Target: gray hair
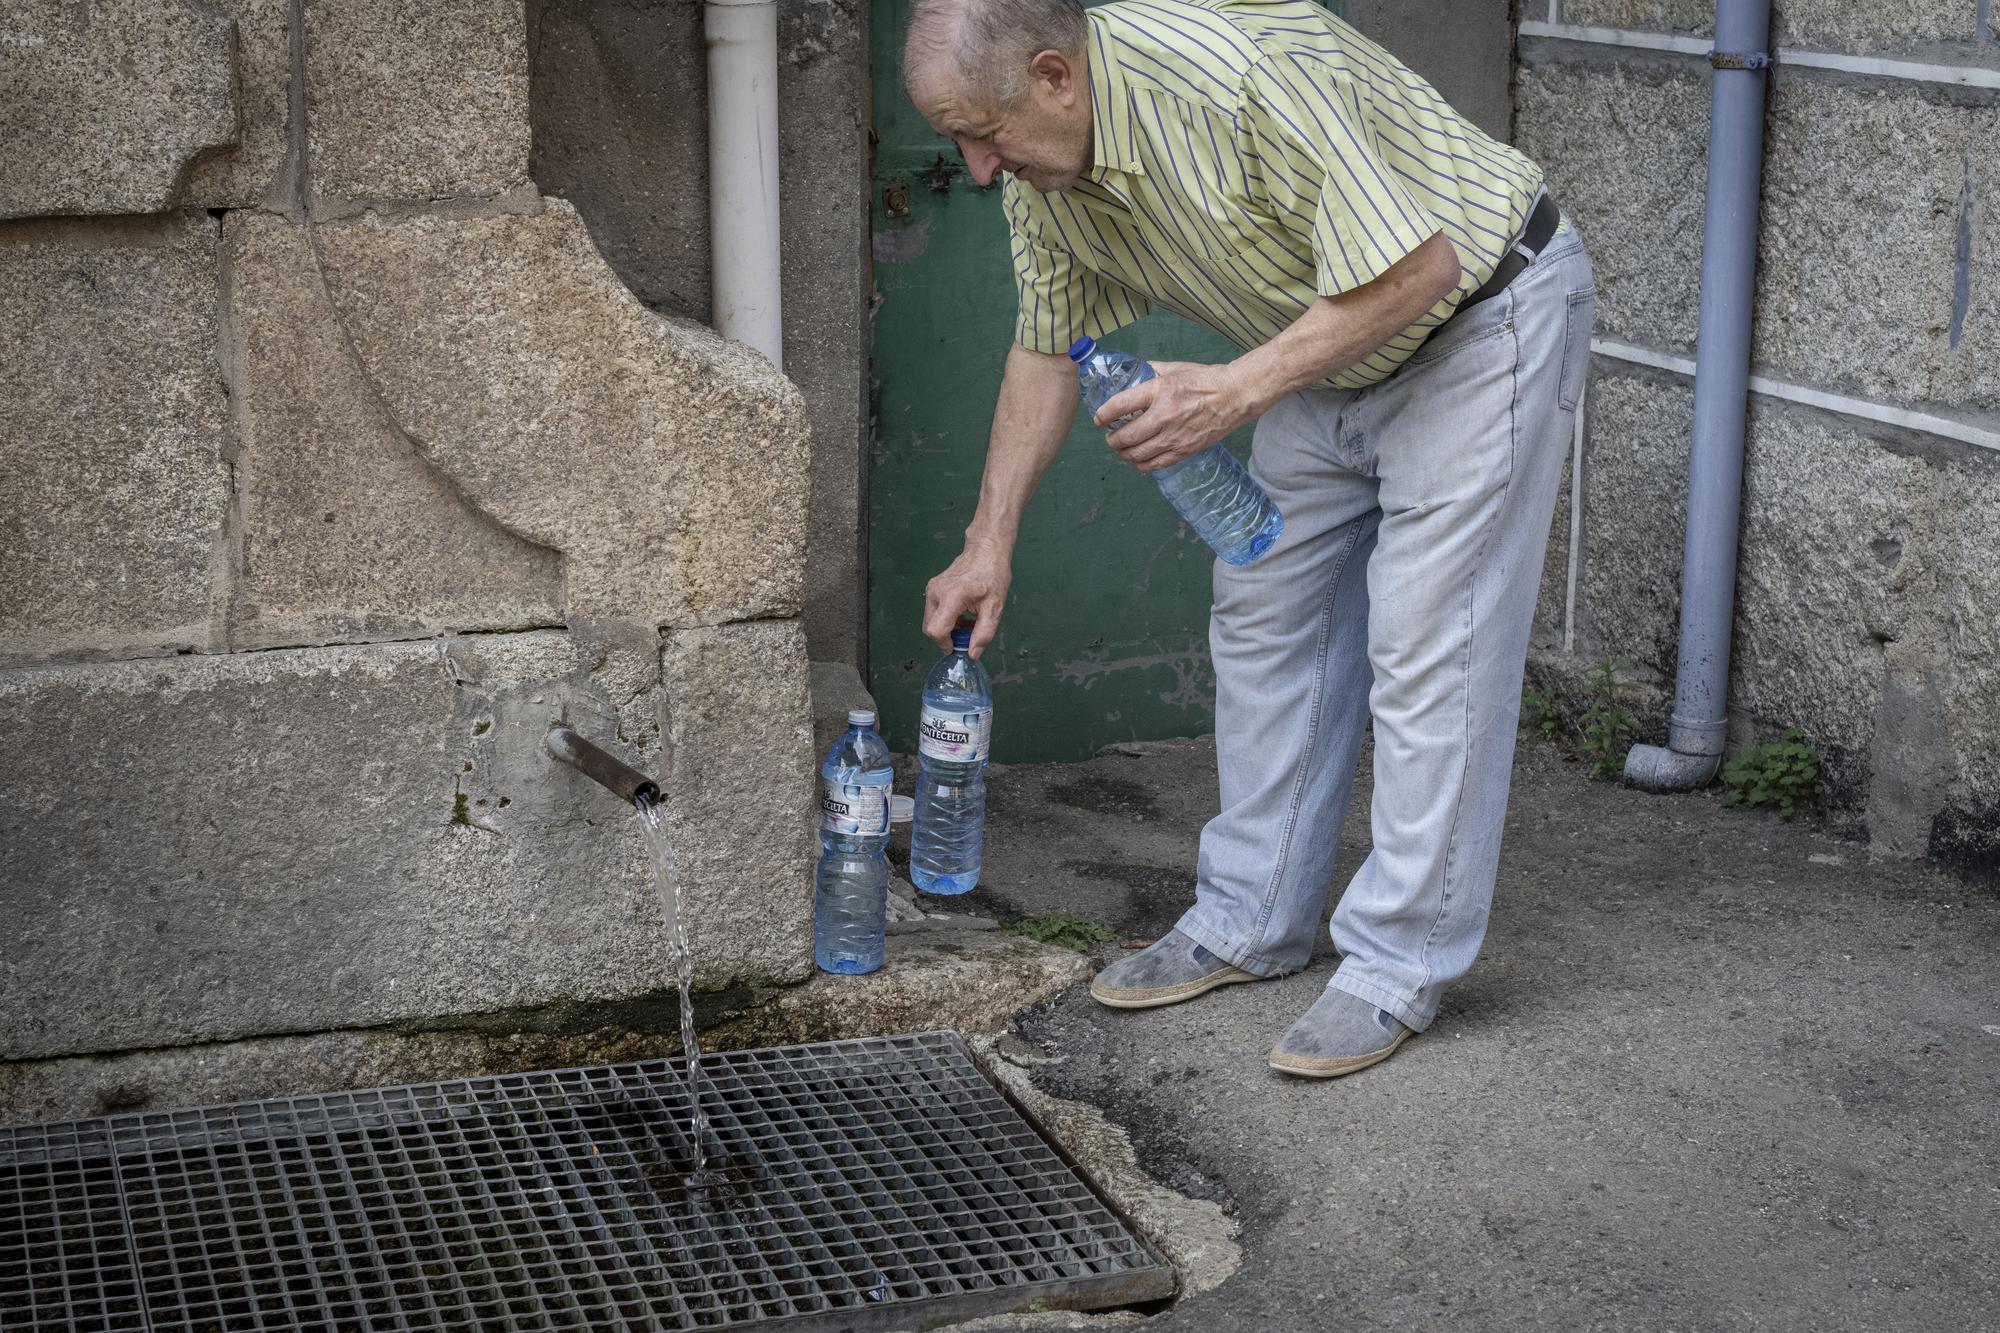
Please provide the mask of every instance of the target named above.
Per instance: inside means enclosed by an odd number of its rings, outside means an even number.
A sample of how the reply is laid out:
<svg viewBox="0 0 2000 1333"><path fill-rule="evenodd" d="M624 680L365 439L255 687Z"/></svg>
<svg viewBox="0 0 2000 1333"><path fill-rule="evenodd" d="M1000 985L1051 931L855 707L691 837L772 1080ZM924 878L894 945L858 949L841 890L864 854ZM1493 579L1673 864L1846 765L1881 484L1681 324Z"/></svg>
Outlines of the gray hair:
<svg viewBox="0 0 2000 1333"><path fill-rule="evenodd" d="M1007 110L1020 102L1030 88L1030 62L1038 52L1054 49L1075 60L1083 54L1087 39L1087 24L1081 0L915 0L907 29L904 56L904 80L913 92L917 74L940 68L949 75L956 89L993 110Z"/></svg>

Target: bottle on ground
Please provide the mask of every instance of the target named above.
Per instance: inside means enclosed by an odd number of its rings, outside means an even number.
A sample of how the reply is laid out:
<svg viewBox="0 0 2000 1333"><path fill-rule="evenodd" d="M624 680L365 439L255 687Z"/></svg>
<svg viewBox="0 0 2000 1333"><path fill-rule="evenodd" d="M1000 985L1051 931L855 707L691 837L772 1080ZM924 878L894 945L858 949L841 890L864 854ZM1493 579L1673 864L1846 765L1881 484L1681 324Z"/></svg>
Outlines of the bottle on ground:
<svg viewBox="0 0 2000 1333"><path fill-rule="evenodd" d="M861 975L881 968L884 958L889 869L884 851L889 839L893 770L891 752L875 728L876 716L871 709L850 710L848 728L835 742L823 761L820 836L822 853L817 866L815 891L816 965L826 972Z"/></svg>
<svg viewBox="0 0 2000 1333"><path fill-rule="evenodd" d="M918 751L921 768L916 791L910 862L912 883L925 892L944 895L964 893L978 884L981 863L985 793L983 771L989 755L993 704L990 680L984 668L969 656L971 627L962 625L952 632L952 651L935 665L925 680Z"/></svg>

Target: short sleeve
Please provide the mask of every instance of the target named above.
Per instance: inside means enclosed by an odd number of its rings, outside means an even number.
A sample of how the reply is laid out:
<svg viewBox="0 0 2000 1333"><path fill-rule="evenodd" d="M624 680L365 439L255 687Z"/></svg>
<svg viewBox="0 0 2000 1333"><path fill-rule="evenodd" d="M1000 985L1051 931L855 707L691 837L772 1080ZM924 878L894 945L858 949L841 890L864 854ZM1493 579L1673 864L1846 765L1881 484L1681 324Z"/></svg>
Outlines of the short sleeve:
<svg viewBox="0 0 2000 1333"><path fill-rule="evenodd" d="M1041 218L1024 193L1026 188L1009 179L1004 196L1009 225L1017 299L1016 342L1031 351L1064 354L1078 337L1100 338L1147 315L1151 303L1125 285L1084 265Z"/></svg>
<svg viewBox="0 0 2000 1333"><path fill-rule="evenodd" d="M1260 165L1270 205L1312 236L1318 295L1336 295L1372 281L1444 228L1373 150L1358 95L1346 74L1308 56L1286 52L1260 61L1247 78L1239 133Z"/></svg>

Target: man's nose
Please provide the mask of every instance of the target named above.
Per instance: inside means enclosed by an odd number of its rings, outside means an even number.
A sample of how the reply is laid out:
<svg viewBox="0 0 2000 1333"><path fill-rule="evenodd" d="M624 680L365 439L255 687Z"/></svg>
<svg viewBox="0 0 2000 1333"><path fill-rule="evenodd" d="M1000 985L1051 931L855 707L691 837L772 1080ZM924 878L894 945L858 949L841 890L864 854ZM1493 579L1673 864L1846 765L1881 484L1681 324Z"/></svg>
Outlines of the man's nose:
<svg viewBox="0 0 2000 1333"><path fill-rule="evenodd" d="M999 169L1001 161L1000 155L991 149L977 145L969 145L961 142L960 147L970 173L978 185L985 187L991 184Z"/></svg>

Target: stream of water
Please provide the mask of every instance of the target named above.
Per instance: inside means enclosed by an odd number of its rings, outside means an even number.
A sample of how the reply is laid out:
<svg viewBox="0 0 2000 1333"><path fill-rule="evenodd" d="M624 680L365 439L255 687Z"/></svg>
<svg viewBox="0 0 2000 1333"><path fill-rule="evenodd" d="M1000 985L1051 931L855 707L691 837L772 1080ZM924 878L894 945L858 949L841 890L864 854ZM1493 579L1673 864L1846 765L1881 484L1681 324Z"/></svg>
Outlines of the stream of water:
<svg viewBox="0 0 2000 1333"><path fill-rule="evenodd" d="M687 1184L697 1190L719 1182L707 1166L708 1121L701 1089L700 1053L691 994L692 962L681 911L681 889L663 809L642 795L635 802L651 850L655 883L667 929L670 954L679 995L679 1009L685 1065L683 1081L691 1113L690 1132L693 1148L694 1172Z"/></svg>

